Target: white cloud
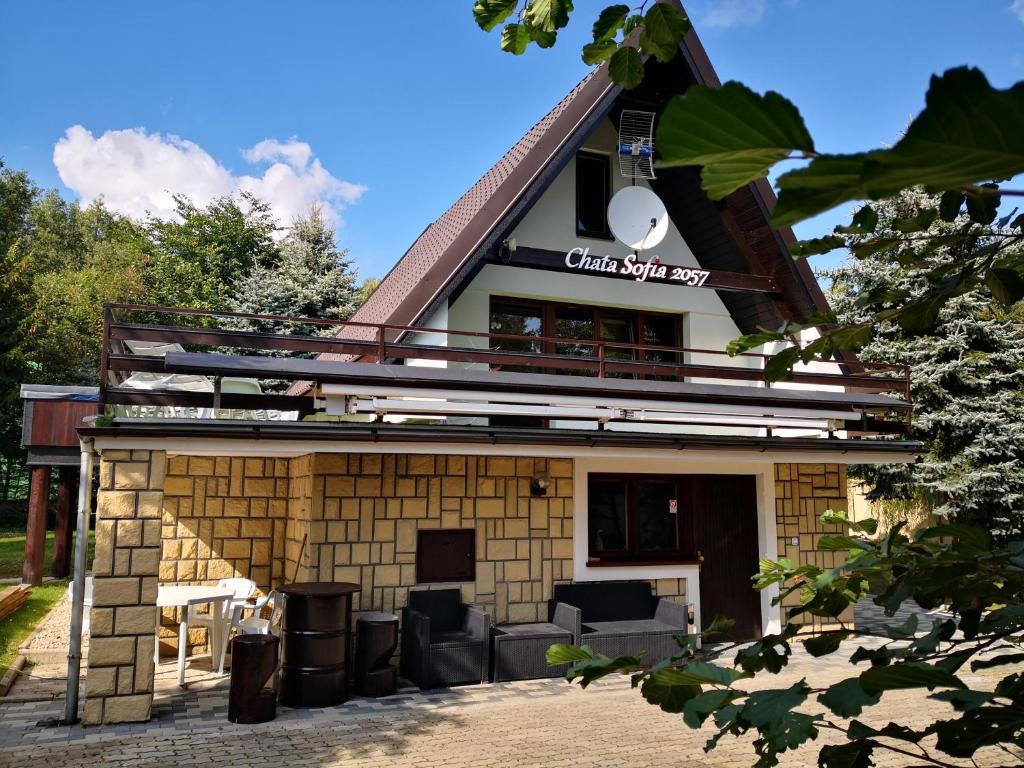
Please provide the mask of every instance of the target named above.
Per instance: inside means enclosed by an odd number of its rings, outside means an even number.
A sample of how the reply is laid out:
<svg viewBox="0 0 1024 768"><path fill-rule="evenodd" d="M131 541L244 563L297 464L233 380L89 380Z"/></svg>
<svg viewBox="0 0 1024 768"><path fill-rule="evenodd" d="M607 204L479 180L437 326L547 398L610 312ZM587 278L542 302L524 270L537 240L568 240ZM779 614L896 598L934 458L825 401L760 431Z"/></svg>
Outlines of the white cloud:
<svg viewBox="0 0 1024 768"><path fill-rule="evenodd" d="M1022 23L1024 23L1024 0L1014 0L1009 9L1013 13L1017 16Z"/></svg>
<svg viewBox="0 0 1024 768"><path fill-rule="evenodd" d="M110 208L137 218L153 215L166 218L174 215L173 194L185 195L198 205L204 205L214 198L245 190L267 202L283 225L307 211L311 203L318 203L334 225L340 224L340 211L361 197L367 187L336 178L323 167L308 144L292 139L283 143L273 139L265 140L241 152L246 161L255 166L266 165L261 175L234 175L197 144L173 135L150 134L141 128L108 131L97 137L80 125L71 126L54 147L53 160L63 183L87 204L101 197Z"/></svg>
<svg viewBox="0 0 1024 768"><path fill-rule="evenodd" d="M705 29L723 29L741 26L752 26L761 20L766 9L766 0L710 0L695 7L695 24L698 30ZM1024 0L1016 0L1016 2L1024 2Z"/></svg>

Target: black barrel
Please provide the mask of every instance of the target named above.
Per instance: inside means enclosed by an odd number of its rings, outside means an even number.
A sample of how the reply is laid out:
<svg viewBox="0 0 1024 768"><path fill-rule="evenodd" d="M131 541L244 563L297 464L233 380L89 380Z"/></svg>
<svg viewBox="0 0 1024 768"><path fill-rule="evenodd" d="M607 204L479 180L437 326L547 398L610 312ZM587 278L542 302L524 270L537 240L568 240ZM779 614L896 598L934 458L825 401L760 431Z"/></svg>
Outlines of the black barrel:
<svg viewBox="0 0 1024 768"><path fill-rule="evenodd" d="M307 582L285 585L278 590L286 596L282 627L283 659L280 695L282 704L293 707L321 707L339 704L347 700L351 658L352 596L361 589L358 585L350 583Z"/></svg>

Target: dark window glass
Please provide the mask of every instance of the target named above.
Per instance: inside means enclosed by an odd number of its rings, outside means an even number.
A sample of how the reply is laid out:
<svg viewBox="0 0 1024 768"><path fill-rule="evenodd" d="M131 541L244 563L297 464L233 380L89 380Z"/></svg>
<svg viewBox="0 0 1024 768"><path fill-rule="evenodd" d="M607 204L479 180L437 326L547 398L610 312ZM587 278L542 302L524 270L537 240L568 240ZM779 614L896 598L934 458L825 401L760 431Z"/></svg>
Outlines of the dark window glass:
<svg viewBox="0 0 1024 768"><path fill-rule="evenodd" d="M641 474L625 475L595 475L588 477L588 521L589 557L592 561L604 563L664 563L685 562L693 559L693 521L686 511L690 506L684 501L692 496L692 489L686 477Z"/></svg>
<svg viewBox="0 0 1024 768"><path fill-rule="evenodd" d="M490 332L520 336L539 337L543 335L542 308L535 305L498 302L493 302L491 307L490 322ZM491 338L489 343L492 349L504 351L527 353L538 353L543 350L540 340ZM536 370L528 366L503 365L500 370L514 372L529 372Z"/></svg>
<svg viewBox="0 0 1024 768"><path fill-rule="evenodd" d="M602 313L601 319L600 338L607 342L621 342L629 344L636 344L636 316L632 314L620 314ZM611 346L606 346L604 354L606 361L615 360L634 360L634 349ZM630 378L631 374L610 372L605 374L609 378Z"/></svg>
<svg viewBox="0 0 1024 768"><path fill-rule="evenodd" d="M611 480L591 480L589 484L588 501L588 520L589 546L591 554L611 551L624 551L627 547L626 488L625 481Z"/></svg>
<svg viewBox="0 0 1024 768"><path fill-rule="evenodd" d="M559 305L554 308L555 338L571 340L565 343L555 343L555 352L560 355L580 357L596 357L595 345L581 342L593 340L595 331L594 312L593 308ZM574 375L596 375L596 371L572 369L559 369L555 373Z"/></svg>
<svg viewBox="0 0 1024 768"><path fill-rule="evenodd" d="M576 157L576 229L578 235L612 240L607 222L607 209L610 198L610 187L609 156L584 152L579 152Z"/></svg>
<svg viewBox="0 0 1024 768"><path fill-rule="evenodd" d="M679 324L676 317L665 315L646 314L643 319L643 343L655 346L665 346L678 347L681 343L679 336ZM664 350L645 350L644 354L647 361L665 363L674 363L679 362L678 354ZM655 380L672 380L676 377L650 375L645 378Z"/></svg>
<svg viewBox="0 0 1024 768"><path fill-rule="evenodd" d="M637 516L638 548L643 551L667 550L674 551L679 548L678 539L676 501L676 486L674 482L654 481L638 481Z"/></svg>

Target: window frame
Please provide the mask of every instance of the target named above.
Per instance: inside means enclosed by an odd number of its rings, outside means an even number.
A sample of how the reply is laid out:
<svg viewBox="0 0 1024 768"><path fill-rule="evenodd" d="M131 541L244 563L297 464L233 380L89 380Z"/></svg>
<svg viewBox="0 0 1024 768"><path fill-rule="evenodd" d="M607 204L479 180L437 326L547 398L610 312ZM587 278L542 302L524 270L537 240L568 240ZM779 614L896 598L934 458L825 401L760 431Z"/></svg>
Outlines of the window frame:
<svg viewBox="0 0 1024 768"><path fill-rule="evenodd" d="M503 304L535 310L541 319L541 337L548 339L557 339L556 310L560 307L589 310L594 313L592 339L566 338L567 342L584 345L588 342L594 342L596 355L596 344L600 338L603 315L626 315L632 323L636 340L634 344L643 345L646 317L651 316L670 319L674 325L680 351L675 354L675 360L656 360L650 362L666 362L680 364L684 362L684 313L662 312L570 302L559 302L491 294L489 298L487 327L490 331L495 304ZM542 354L557 354L557 341L544 341L539 344ZM629 349L630 356L623 359L638 360L641 353L646 361L648 353L641 350ZM647 374L636 374L636 378L640 380L647 378ZM495 344L488 343L493 348Z"/></svg>
<svg viewBox="0 0 1024 768"><path fill-rule="evenodd" d="M698 562L696 550L696 523L694 486L685 475L649 473L610 473L600 472L587 474L587 567L642 565L679 565L694 564ZM639 550L639 486L644 481L671 483L675 486L675 496L678 506L676 517L677 548L673 550ZM591 551L590 512L592 482L623 482L625 486L627 545L625 549L595 553Z"/></svg>
<svg viewBox="0 0 1024 768"><path fill-rule="evenodd" d="M575 230L577 236L610 241L614 240L608 223L607 210L612 194L611 158L610 154L589 150L580 150L576 152L575 195ZM604 226L603 230L590 230L581 226L580 212L581 196L579 161L581 157L588 161L600 161L604 168L604 194L603 213Z"/></svg>

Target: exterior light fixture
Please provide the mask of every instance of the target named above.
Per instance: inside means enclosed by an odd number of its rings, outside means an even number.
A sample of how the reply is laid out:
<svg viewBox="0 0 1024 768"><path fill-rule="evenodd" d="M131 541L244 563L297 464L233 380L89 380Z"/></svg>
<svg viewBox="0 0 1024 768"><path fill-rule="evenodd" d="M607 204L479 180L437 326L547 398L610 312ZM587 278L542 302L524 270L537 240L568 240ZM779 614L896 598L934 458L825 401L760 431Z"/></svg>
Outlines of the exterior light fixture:
<svg viewBox="0 0 1024 768"><path fill-rule="evenodd" d="M543 473L537 473L530 478L530 490L532 496L546 496L551 485L552 481L550 475Z"/></svg>

